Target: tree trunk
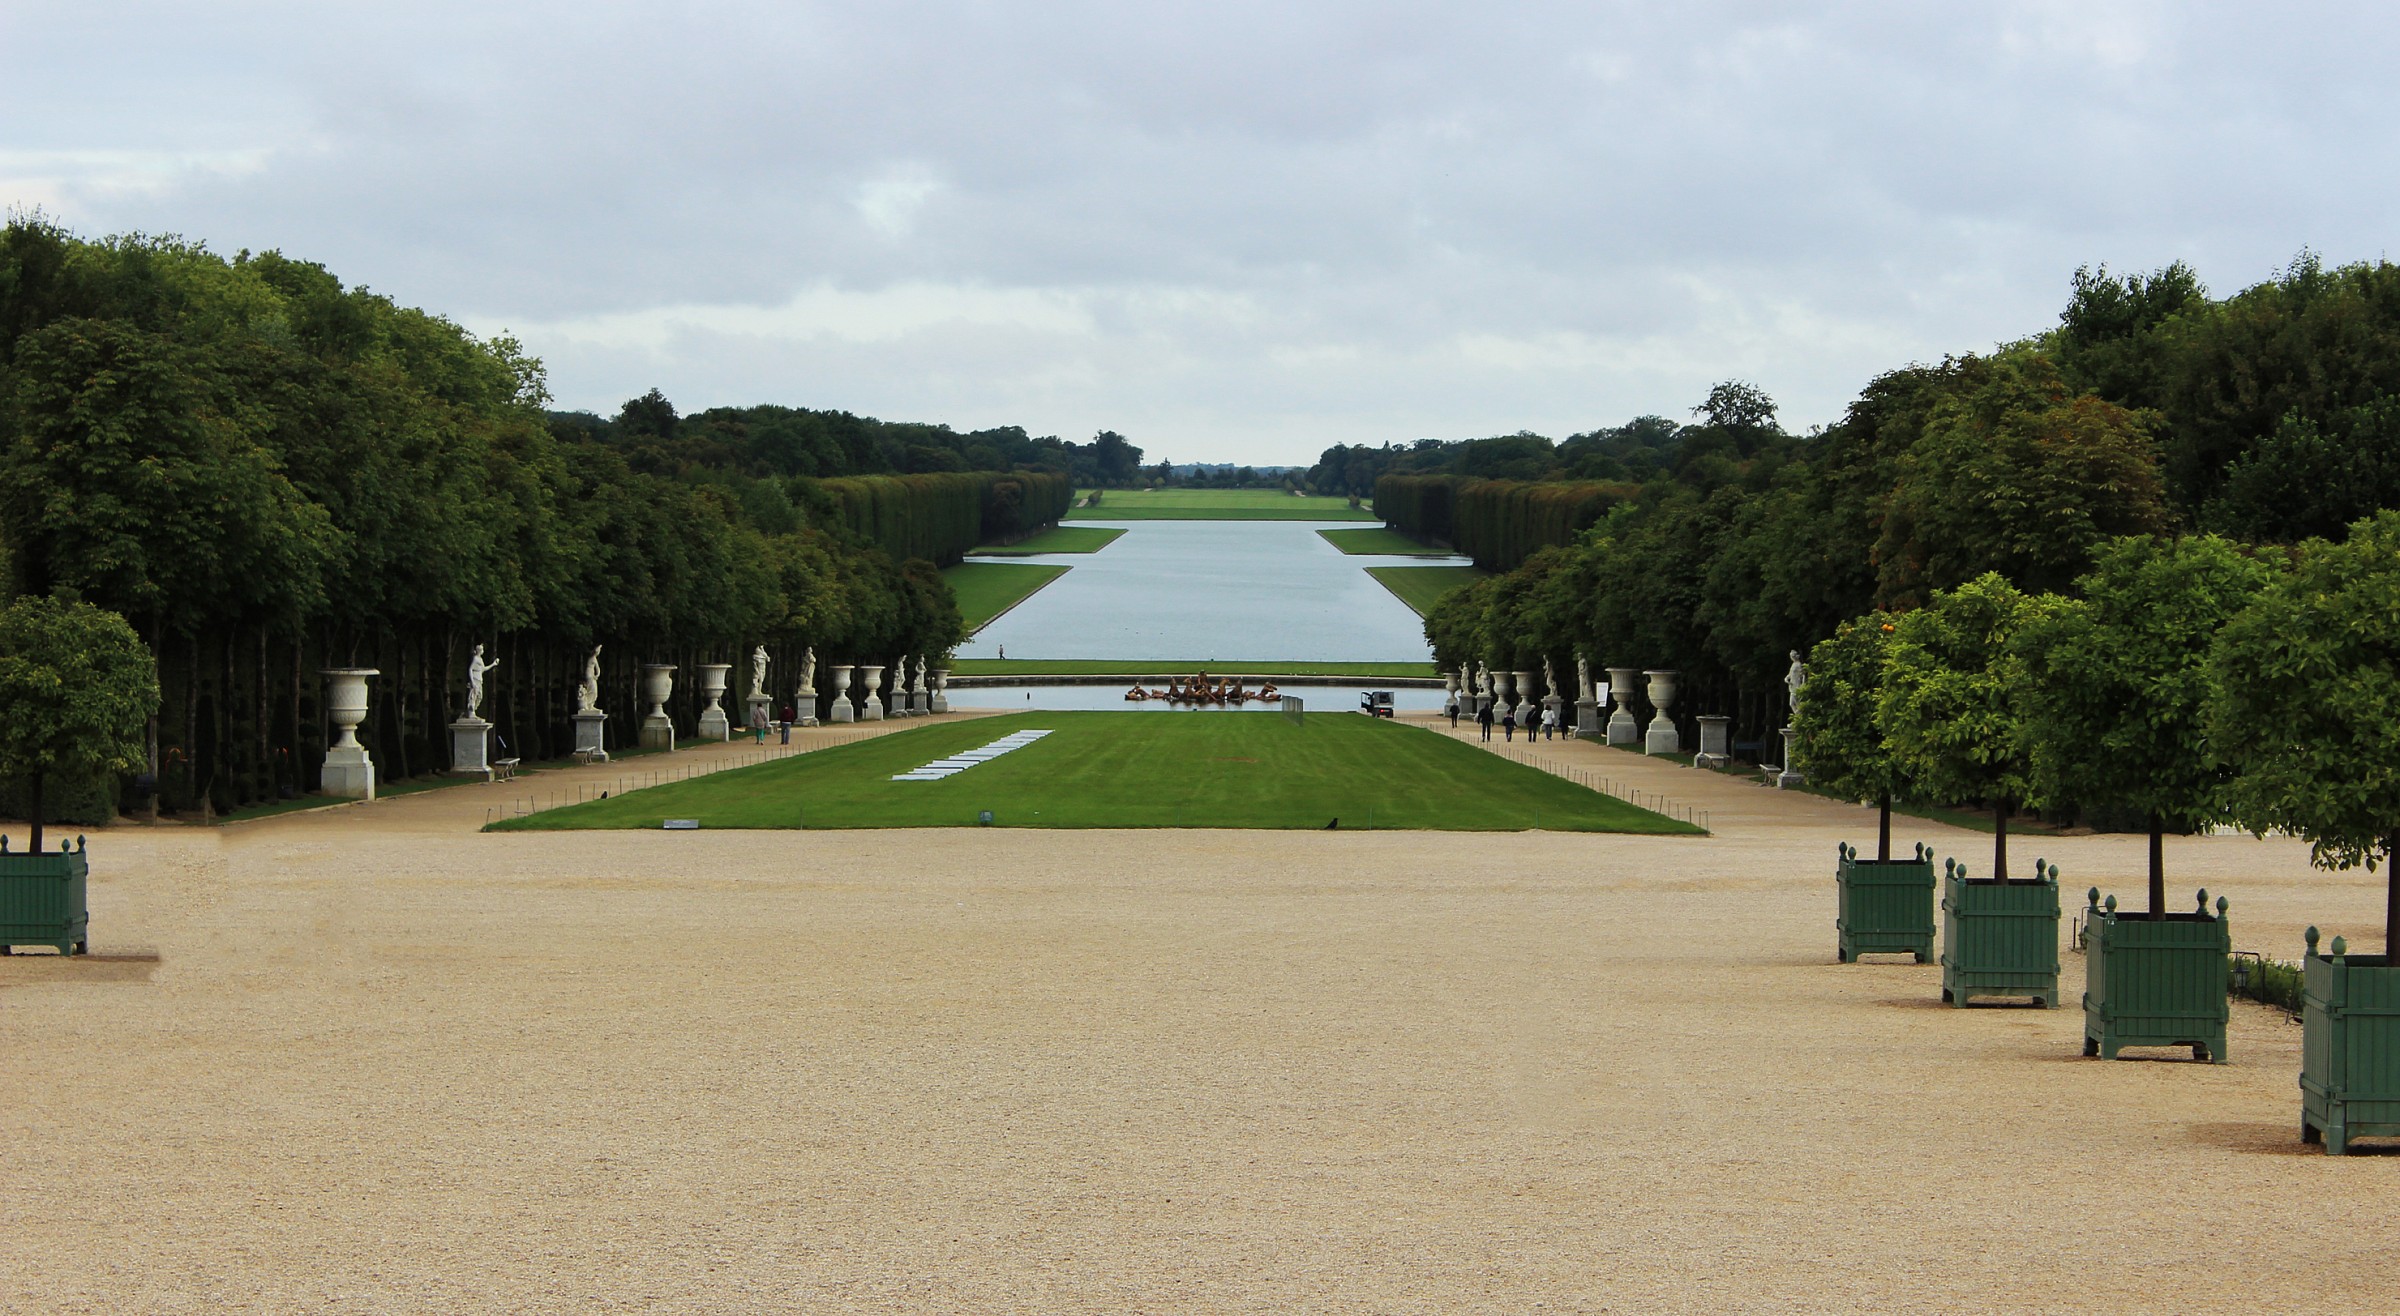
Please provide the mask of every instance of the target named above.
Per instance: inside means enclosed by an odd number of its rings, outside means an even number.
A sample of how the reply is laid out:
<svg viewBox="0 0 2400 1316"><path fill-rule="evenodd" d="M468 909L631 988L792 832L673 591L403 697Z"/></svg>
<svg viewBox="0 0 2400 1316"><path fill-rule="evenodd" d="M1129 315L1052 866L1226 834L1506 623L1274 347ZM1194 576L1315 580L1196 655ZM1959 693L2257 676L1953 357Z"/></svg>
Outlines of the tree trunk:
<svg viewBox="0 0 2400 1316"><path fill-rule="evenodd" d="M44 843L44 796L45 774L39 769L31 774L29 786L29 850L37 854L42 851Z"/></svg>
<svg viewBox="0 0 2400 1316"><path fill-rule="evenodd" d="M2010 802L2004 799L1995 801L1995 825L1994 878L2001 881L2008 880L2007 849L2007 826L2011 808Z"/></svg>
<svg viewBox="0 0 2400 1316"><path fill-rule="evenodd" d="M1879 796L1878 802L1879 808L1878 861L1890 861L1891 820L1892 812L1890 794L1887 792Z"/></svg>
<svg viewBox="0 0 2400 1316"><path fill-rule="evenodd" d="M2150 914L2153 919L2163 918L2166 913L2166 901L2163 856L2163 824L2158 814L2154 813L2149 817L2149 862L2148 873Z"/></svg>

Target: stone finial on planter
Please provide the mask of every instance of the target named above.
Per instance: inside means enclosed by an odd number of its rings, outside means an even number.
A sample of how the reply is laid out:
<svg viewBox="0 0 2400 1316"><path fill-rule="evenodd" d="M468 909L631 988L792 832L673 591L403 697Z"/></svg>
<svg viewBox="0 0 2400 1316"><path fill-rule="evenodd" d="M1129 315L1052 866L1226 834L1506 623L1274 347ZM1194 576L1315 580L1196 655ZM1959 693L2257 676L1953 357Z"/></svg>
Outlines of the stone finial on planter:
<svg viewBox="0 0 2400 1316"><path fill-rule="evenodd" d="M1656 713L1645 731L1643 751L1647 754L1674 754L1682 752L1680 734L1673 721L1669 710L1676 696L1677 671L1669 669L1645 670L1643 674L1647 679L1647 696Z"/></svg>
<svg viewBox="0 0 2400 1316"><path fill-rule="evenodd" d="M1606 739L1609 746L1632 745L1641 739L1641 729L1631 707L1635 691L1635 680L1641 670L1629 667L1606 667L1611 698L1614 708L1607 722Z"/></svg>
<svg viewBox="0 0 2400 1316"><path fill-rule="evenodd" d="M368 751L357 741L357 730L368 712L367 678L380 674L379 669L361 668L322 669L321 674L328 679L327 714L338 736L328 749L321 774L321 789L328 795L372 801L376 796L376 768Z"/></svg>
<svg viewBox="0 0 2400 1316"><path fill-rule="evenodd" d="M849 664L836 664L831 667L832 687L828 718L831 723L840 724L854 723L857 719L857 710L849 695L854 666Z"/></svg>
<svg viewBox="0 0 2400 1316"><path fill-rule="evenodd" d="M644 698L651 706L640 727L640 743L644 749L673 750L676 734L675 725L664 707L673 690L673 675L677 668L668 664L644 664Z"/></svg>

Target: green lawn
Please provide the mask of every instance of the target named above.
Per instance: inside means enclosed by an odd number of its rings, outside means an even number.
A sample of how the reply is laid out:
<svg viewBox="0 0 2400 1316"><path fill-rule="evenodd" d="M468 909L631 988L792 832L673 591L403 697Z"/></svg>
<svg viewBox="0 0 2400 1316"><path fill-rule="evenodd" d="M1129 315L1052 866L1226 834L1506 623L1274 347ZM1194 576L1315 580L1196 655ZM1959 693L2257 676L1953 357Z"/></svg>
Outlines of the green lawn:
<svg viewBox="0 0 2400 1316"><path fill-rule="evenodd" d="M1457 556L1449 550L1429 546L1391 528L1378 526L1353 529L1337 529L1319 530L1318 534L1344 554L1359 555L1449 557Z"/></svg>
<svg viewBox="0 0 2400 1316"><path fill-rule="evenodd" d="M1423 566L1419 567L1370 567L1365 570L1421 616L1427 615L1443 596L1489 574L1472 566Z"/></svg>
<svg viewBox="0 0 2400 1316"><path fill-rule="evenodd" d="M1212 675L1285 676L1355 676L1365 679L1401 677L1435 677L1439 674L1432 662L1301 662L1270 660L1186 660L1182 661L1118 660L955 659L951 667L954 676L1063 676L1067 675L1188 676L1207 669Z"/></svg>
<svg viewBox="0 0 2400 1316"><path fill-rule="evenodd" d="M943 569L941 574L956 596L960 612L970 635L1071 569L1065 566L1006 563L969 563Z"/></svg>
<svg viewBox="0 0 2400 1316"><path fill-rule="evenodd" d="M1123 528L1057 526L1037 533L1027 538L1008 545L979 547L971 551L973 556L1025 556L1053 553L1093 553L1102 549L1126 532Z"/></svg>
<svg viewBox="0 0 2400 1316"><path fill-rule="evenodd" d="M1166 489L1158 490L1104 490L1100 507L1074 507L1065 518L1070 521L1144 520L1262 520L1377 521L1371 512L1349 506L1345 498L1329 496L1298 496L1274 490L1224 490Z"/></svg>
<svg viewBox="0 0 2400 1316"><path fill-rule="evenodd" d="M1285 829L1362 828L1481 831L1543 830L1698 835L1699 829L1427 730L1352 713L1314 714L1297 726L1276 712L1051 712L939 724L496 823L494 830L659 828L666 819L696 819L703 828L855 828L973 826L987 809L995 825L1021 827L1205 827ZM1053 734L939 781L893 781L891 776L1034 727Z"/></svg>

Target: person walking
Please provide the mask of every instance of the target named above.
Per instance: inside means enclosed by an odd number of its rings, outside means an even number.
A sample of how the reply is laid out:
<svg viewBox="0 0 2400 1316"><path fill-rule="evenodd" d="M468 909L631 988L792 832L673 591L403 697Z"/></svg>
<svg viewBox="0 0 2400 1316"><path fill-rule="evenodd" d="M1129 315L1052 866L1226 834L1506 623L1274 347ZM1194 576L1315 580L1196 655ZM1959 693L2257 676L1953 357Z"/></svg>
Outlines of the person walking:
<svg viewBox="0 0 2400 1316"><path fill-rule="evenodd" d="M1486 742L1490 741L1494 718L1489 704L1480 707L1476 719L1480 727L1481 739Z"/></svg>
<svg viewBox="0 0 2400 1316"><path fill-rule="evenodd" d="M1504 742L1513 742L1513 733L1516 728L1517 719L1512 715L1504 715L1501 720L1503 727L1503 736Z"/></svg>
<svg viewBox="0 0 2400 1316"><path fill-rule="evenodd" d="M750 721L756 744L763 745L767 727L766 706L764 702L756 702L751 705Z"/></svg>
<svg viewBox="0 0 2400 1316"><path fill-rule="evenodd" d="M780 731L780 744L789 745L791 730L797 716L795 707L787 703L781 710Z"/></svg>

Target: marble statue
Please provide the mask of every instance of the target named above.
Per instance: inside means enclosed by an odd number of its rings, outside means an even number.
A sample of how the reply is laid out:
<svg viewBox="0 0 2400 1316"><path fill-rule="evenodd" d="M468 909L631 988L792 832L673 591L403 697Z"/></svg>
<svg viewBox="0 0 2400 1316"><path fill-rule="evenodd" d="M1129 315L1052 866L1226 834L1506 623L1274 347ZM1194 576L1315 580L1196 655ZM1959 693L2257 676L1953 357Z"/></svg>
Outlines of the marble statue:
<svg viewBox="0 0 2400 1316"><path fill-rule="evenodd" d="M1784 681L1787 687L1789 708L1796 715L1797 701L1808 678L1805 667L1797 650L1789 650L1790 666Z"/></svg>
<svg viewBox="0 0 2400 1316"><path fill-rule="evenodd" d="M585 664L583 677L577 691L578 712L592 712L597 710L600 679L600 654L604 646L595 645Z"/></svg>
<svg viewBox="0 0 2400 1316"><path fill-rule="evenodd" d="M765 686L766 670L770 661L767 648L762 644L755 648L751 658L753 670L753 682L749 699L754 702L769 699Z"/></svg>
<svg viewBox="0 0 2400 1316"><path fill-rule="evenodd" d="M924 655L920 653L915 660L914 669L914 679L911 687L912 693L923 693L926 689L926 681L927 663Z"/></svg>
<svg viewBox="0 0 2400 1316"><path fill-rule="evenodd" d="M1547 695L1555 696L1559 693L1552 659L1546 654L1543 659L1543 676L1544 688Z"/></svg>
<svg viewBox="0 0 2400 1316"><path fill-rule="evenodd" d="M464 720L476 719L484 694L485 674L497 666L496 661L484 659L485 645L475 644L467 665L467 692Z"/></svg>
<svg viewBox="0 0 2400 1316"><path fill-rule="evenodd" d="M1579 655L1577 659L1578 681L1578 699L1591 699L1593 692L1593 684L1590 661L1587 656Z"/></svg>
<svg viewBox="0 0 2400 1316"><path fill-rule="evenodd" d="M813 646L805 649L800 675L797 686L801 702L813 704L816 663Z"/></svg>

